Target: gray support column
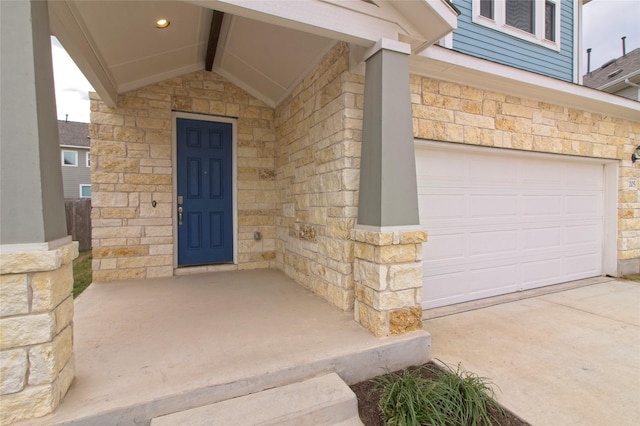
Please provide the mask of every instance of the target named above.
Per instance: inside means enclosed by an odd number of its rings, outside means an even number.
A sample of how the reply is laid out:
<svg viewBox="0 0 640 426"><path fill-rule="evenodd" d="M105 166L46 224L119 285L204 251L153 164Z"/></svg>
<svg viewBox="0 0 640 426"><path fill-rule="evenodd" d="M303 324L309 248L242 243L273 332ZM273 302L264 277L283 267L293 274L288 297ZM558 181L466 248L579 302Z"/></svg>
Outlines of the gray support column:
<svg viewBox="0 0 640 426"><path fill-rule="evenodd" d="M62 184L51 53L48 10L47 1L0 1L0 51L2 62L2 71L0 77L0 88L2 99L0 107L0 240L1 245L47 243L67 237Z"/></svg>
<svg viewBox="0 0 640 426"><path fill-rule="evenodd" d="M362 150L361 157L358 218L357 227L379 229L394 227L415 227L419 224L414 143L409 81L409 58L410 48L407 44L390 40L382 40L372 49L366 62Z"/></svg>

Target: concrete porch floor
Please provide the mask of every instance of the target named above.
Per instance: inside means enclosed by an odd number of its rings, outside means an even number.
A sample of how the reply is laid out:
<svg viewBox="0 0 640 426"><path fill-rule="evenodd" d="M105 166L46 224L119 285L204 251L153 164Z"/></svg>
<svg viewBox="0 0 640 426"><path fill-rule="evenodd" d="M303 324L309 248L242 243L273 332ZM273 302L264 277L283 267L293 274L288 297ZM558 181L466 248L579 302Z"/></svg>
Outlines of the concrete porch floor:
<svg viewBox="0 0 640 426"><path fill-rule="evenodd" d="M430 360L430 335L423 331L387 338L376 338L353 320L353 314L340 311L291 280L277 269L210 273L140 281L93 283L75 302L74 329L75 379L65 399L53 414L33 421L27 424L66 425L147 425L151 418L295 382L335 371L349 384L381 374L384 368L394 370Z"/></svg>

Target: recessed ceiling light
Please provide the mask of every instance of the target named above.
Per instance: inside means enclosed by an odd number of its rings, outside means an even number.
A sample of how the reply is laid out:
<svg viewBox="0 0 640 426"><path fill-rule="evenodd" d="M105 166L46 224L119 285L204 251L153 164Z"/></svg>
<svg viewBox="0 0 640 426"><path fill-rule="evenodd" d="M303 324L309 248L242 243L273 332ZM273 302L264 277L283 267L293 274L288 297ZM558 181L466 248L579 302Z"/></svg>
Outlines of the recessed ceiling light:
<svg viewBox="0 0 640 426"><path fill-rule="evenodd" d="M157 20L155 24L156 28L162 29L167 27L170 25L170 21L166 19L162 18L162 19Z"/></svg>

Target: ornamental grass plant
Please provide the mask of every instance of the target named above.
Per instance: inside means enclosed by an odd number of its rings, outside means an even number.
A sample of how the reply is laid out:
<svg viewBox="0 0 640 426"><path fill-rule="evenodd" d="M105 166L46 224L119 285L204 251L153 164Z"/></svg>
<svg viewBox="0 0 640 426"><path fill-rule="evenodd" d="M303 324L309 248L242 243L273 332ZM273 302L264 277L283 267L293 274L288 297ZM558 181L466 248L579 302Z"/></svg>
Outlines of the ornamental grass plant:
<svg viewBox="0 0 640 426"><path fill-rule="evenodd" d="M495 424L491 412L502 414L502 409L494 400L494 394L490 381L465 370L459 363L455 369L445 364L443 370L427 366L414 369L406 369L399 373L390 373L375 380L376 384L382 391L378 407L387 426L419 426L423 425L440 426L487 426ZM428 369L430 374L422 374L424 369Z"/></svg>

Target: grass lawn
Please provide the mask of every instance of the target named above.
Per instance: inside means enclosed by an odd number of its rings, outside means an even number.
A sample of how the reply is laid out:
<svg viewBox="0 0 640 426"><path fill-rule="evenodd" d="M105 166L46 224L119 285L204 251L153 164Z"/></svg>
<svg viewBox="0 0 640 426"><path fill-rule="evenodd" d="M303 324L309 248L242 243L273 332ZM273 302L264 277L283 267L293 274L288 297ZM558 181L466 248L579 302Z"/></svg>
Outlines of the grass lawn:
<svg viewBox="0 0 640 426"><path fill-rule="evenodd" d="M78 257L73 262L73 272L74 278L73 297L75 298L91 284L92 280L92 254L91 250L87 250L80 252Z"/></svg>

